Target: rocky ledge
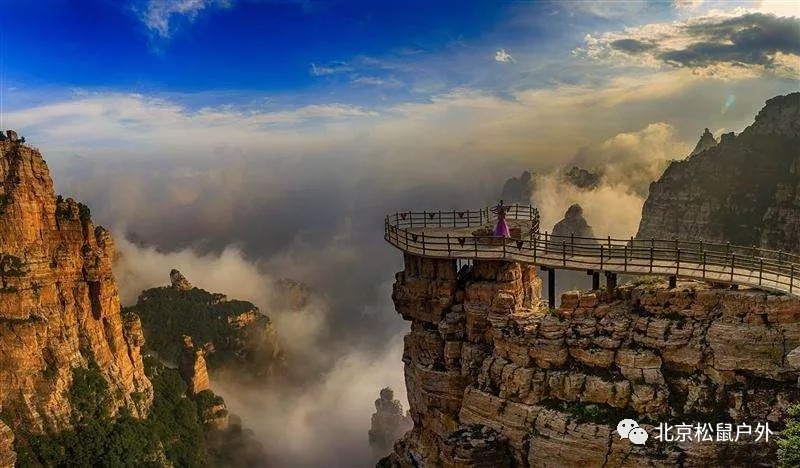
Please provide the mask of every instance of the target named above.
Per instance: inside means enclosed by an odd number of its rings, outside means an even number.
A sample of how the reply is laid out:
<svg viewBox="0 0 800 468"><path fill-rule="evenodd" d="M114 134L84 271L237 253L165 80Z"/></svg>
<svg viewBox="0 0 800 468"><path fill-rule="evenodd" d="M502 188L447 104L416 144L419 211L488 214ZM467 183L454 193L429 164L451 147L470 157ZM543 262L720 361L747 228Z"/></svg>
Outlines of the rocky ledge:
<svg viewBox="0 0 800 468"><path fill-rule="evenodd" d="M800 343L800 300L753 290L714 289L703 283L679 282L675 290L660 281L641 281L610 291L566 293L558 310L541 307L540 280L534 267L505 262L475 261L469 273L457 275L454 262L405 256L405 270L397 274L393 297L398 312L412 324L405 341L404 358L407 390L414 427L395 447L393 454L381 462L383 466L484 466L488 462L526 467L561 466L697 466L762 463L775 460L775 444L745 440L734 443L671 443L654 441L658 423L769 423L773 429L779 428L790 402L798 400L797 371L787 357ZM619 437L615 425L623 418L635 418L654 440L641 447ZM469 448L460 442L465 433L488 434L483 442L476 439Z"/></svg>

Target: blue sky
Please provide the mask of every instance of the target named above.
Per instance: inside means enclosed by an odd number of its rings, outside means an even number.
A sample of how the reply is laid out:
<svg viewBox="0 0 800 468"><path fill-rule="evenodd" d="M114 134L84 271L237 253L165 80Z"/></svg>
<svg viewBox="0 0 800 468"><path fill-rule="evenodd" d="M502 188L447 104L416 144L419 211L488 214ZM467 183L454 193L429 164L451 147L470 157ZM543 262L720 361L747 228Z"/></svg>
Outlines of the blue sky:
<svg viewBox="0 0 800 468"><path fill-rule="evenodd" d="M410 131L427 153L462 147L484 155L499 152L503 158L553 161L574 155L580 148L660 122L673 126L682 142L693 139L698 127L741 130L768 96L797 89L800 55L797 3L787 0L737 2L696 0L591 2L483 1L400 2L285 0L3 0L2 32L2 124L17 128L50 153L102 154L110 149L153 154L141 148L152 145L164 153L198 153L187 144L209 145L202 135L223 127L244 151L308 154L334 148L345 154L365 150L364 140L379 147L408 147ZM733 94L736 104L720 114L719 108ZM534 147L548 147L548 155L537 155Z"/></svg>
<svg viewBox="0 0 800 468"><path fill-rule="evenodd" d="M315 102L347 100L369 105L379 102L419 99L460 86L502 92L532 84L576 81L584 74L578 61L570 62L570 50L580 45L587 32L630 25L636 15L652 20L668 18L674 9L669 2L621 4L620 12L633 11L631 16L594 11L581 3L440 1L374 2L368 1L150 0L129 2L109 0L44 0L37 2L5 0L6 9L15 13L3 21L3 67L5 72L7 104L13 108L35 103L43 94L24 91L77 89L194 96L196 105L242 103L268 96L304 101L302 95L313 93ZM508 62L495 61L498 51L507 54ZM556 59L562 67L541 72ZM225 95L222 101L208 94Z"/></svg>

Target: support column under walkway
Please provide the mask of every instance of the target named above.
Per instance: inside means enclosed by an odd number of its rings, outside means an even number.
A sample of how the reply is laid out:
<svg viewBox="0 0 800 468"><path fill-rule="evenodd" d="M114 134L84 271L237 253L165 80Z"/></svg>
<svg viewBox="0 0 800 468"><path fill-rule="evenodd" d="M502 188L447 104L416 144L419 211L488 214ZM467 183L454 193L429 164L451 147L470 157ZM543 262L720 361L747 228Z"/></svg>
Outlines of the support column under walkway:
<svg viewBox="0 0 800 468"><path fill-rule="evenodd" d="M550 309L555 308L555 269L543 266L539 266L541 271L547 271L548 275L548 305Z"/></svg>

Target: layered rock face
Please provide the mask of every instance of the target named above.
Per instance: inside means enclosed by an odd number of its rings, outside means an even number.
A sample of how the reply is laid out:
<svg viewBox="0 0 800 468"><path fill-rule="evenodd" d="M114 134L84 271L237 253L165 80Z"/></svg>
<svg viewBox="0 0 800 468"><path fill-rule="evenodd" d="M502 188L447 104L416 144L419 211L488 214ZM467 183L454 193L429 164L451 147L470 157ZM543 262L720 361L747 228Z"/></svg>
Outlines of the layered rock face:
<svg viewBox="0 0 800 468"><path fill-rule="evenodd" d="M514 263L476 260L470 272L457 277L454 262L405 256L405 270L396 275L393 297L398 312L412 324L406 339L404 356L407 391L414 428L396 444L393 454L380 462L382 466L537 466L704 466L726 464L748 465L775 462L775 445L751 438L735 443L671 443L655 441L657 423L769 423L776 429L790 402L798 400L797 371L787 363L786 356L800 344L800 300L753 290L713 289L702 283L682 282L671 291L665 283L628 284L610 294L567 292L555 312L540 306L540 280L534 268ZM616 434L616 424L624 418L635 418L651 437L645 446L635 445Z"/></svg>
<svg viewBox="0 0 800 468"><path fill-rule="evenodd" d="M796 252L800 252L800 145L800 92L768 100L751 125L738 136L724 135L719 144L708 148L688 159L671 163L659 180L651 184L648 198L643 207L643 214L637 238L679 238L692 240L719 241Z"/></svg>
<svg viewBox="0 0 800 468"><path fill-rule="evenodd" d="M188 393L192 396L196 395L202 391L210 389L210 384L204 356L204 351L195 347L191 337L183 336L183 345L179 359L179 364L178 368L181 376L188 386Z"/></svg>
<svg viewBox="0 0 800 468"><path fill-rule="evenodd" d="M404 414L402 406L399 400L394 399L394 391L387 387L381 390L379 399L375 400L376 412L372 415L371 428L368 433L370 445L377 459L384 456L390 452L395 442L405 432L413 427L413 423L408 415Z"/></svg>
<svg viewBox="0 0 800 468"><path fill-rule="evenodd" d="M152 400L152 387L144 372L140 351L143 341L140 322L134 315L123 317L120 312L118 292L111 270L111 262L114 255L113 241L103 228L93 226L87 208L70 200L57 200L47 166L38 151L8 139L0 142L0 261L2 284L0 291L0 416L11 429L22 426L29 432L59 431L70 426L71 407L67 394L71 384L73 367L85 367L94 360L110 385L113 409L125 407L135 416L145 416ZM0 443L0 461L5 459Z"/></svg>

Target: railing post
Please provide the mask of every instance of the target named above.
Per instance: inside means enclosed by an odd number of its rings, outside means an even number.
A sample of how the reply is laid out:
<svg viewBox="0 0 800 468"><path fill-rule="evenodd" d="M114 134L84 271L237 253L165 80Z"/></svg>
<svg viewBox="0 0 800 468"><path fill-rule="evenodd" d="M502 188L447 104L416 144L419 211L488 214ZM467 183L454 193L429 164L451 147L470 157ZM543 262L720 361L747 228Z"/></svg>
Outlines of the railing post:
<svg viewBox="0 0 800 468"><path fill-rule="evenodd" d="M404 229L405 245L407 251L409 246L408 235L408 230L406 229Z"/></svg>
<svg viewBox="0 0 800 468"><path fill-rule="evenodd" d="M408 215L408 216L410 220L410 228L413 228L413 215L409 210Z"/></svg>
<svg viewBox="0 0 800 468"><path fill-rule="evenodd" d="M535 264L536 263L537 255L537 248L538 232L536 236L532 236L533 247L534 263Z"/></svg>
<svg viewBox="0 0 800 468"><path fill-rule="evenodd" d="M611 249L611 238L609 234L608 239L608 246L610 252Z"/></svg>
<svg viewBox="0 0 800 468"><path fill-rule="evenodd" d="M654 243L651 243L650 253L649 266L649 272L652 273L653 269L654 249L655 248L651 245L654 245Z"/></svg>
<svg viewBox="0 0 800 468"><path fill-rule="evenodd" d="M734 274L735 258L735 253L734 253L732 254L731 255L731 283L733 283Z"/></svg>
<svg viewBox="0 0 800 468"><path fill-rule="evenodd" d="M504 260L506 257L506 239L505 237L501 237L502 246L503 256Z"/></svg>
<svg viewBox="0 0 800 468"><path fill-rule="evenodd" d="M679 246L676 251L676 271L675 275L677 276L679 275L680 261L680 254L681 252Z"/></svg>
<svg viewBox="0 0 800 468"><path fill-rule="evenodd" d="M442 215L441 210L438 210L439 226L439 228L442 228Z"/></svg>
<svg viewBox="0 0 800 468"><path fill-rule="evenodd" d="M571 252L571 256L574 256L574 232L571 232L570 234Z"/></svg>
<svg viewBox="0 0 800 468"><path fill-rule="evenodd" d="M467 227L470 227L470 217L471 211L467 211ZM479 223L482 219L482 214L479 213Z"/></svg>
<svg viewBox="0 0 800 468"><path fill-rule="evenodd" d="M759 286L763 285L762 284L763 268L763 259L764 258L760 259L759 274Z"/></svg>
<svg viewBox="0 0 800 468"><path fill-rule="evenodd" d="M702 278L704 278L705 280L706 274L706 252L704 251L702 251Z"/></svg>
<svg viewBox="0 0 800 468"><path fill-rule="evenodd" d="M603 268L603 257L604 247L601 243L600 246L600 269L602 272Z"/></svg>
<svg viewBox="0 0 800 468"><path fill-rule="evenodd" d="M427 227L428 221L428 215L427 210L424 210L423 213L423 227Z"/></svg>
<svg viewBox="0 0 800 468"><path fill-rule="evenodd" d="M627 265L628 247L626 244L624 247L623 245L624 264L624 271L628 272L627 271Z"/></svg>
<svg viewBox="0 0 800 468"><path fill-rule="evenodd" d="M478 247L479 237L473 237L474 241L474 255L476 259L478 256Z"/></svg>
<svg viewBox="0 0 800 468"><path fill-rule="evenodd" d="M566 246L565 241L562 241L562 261L564 266L566 266Z"/></svg>
<svg viewBox="0 0 800 468"><path fill-rule="evenodd" d="M448 256L452 255L451 254L451 250L450 235L451 234L447 233L447 244Z"/></svg>
<svg viewBox="0 0 800 468"><path fill-rule="evenodd" d="M453 210L453 227L455 228L457 224L456 217L456 210Z"/></svg>
<svg viewBox="0 0 800 468"><path fill-rule="evenodd" d="M422 255L424 256L426 252L424 251L426 250L425 243L425 234L423 233L419 234L421 235L422 241L421 240L422 246Z"/></svg>

